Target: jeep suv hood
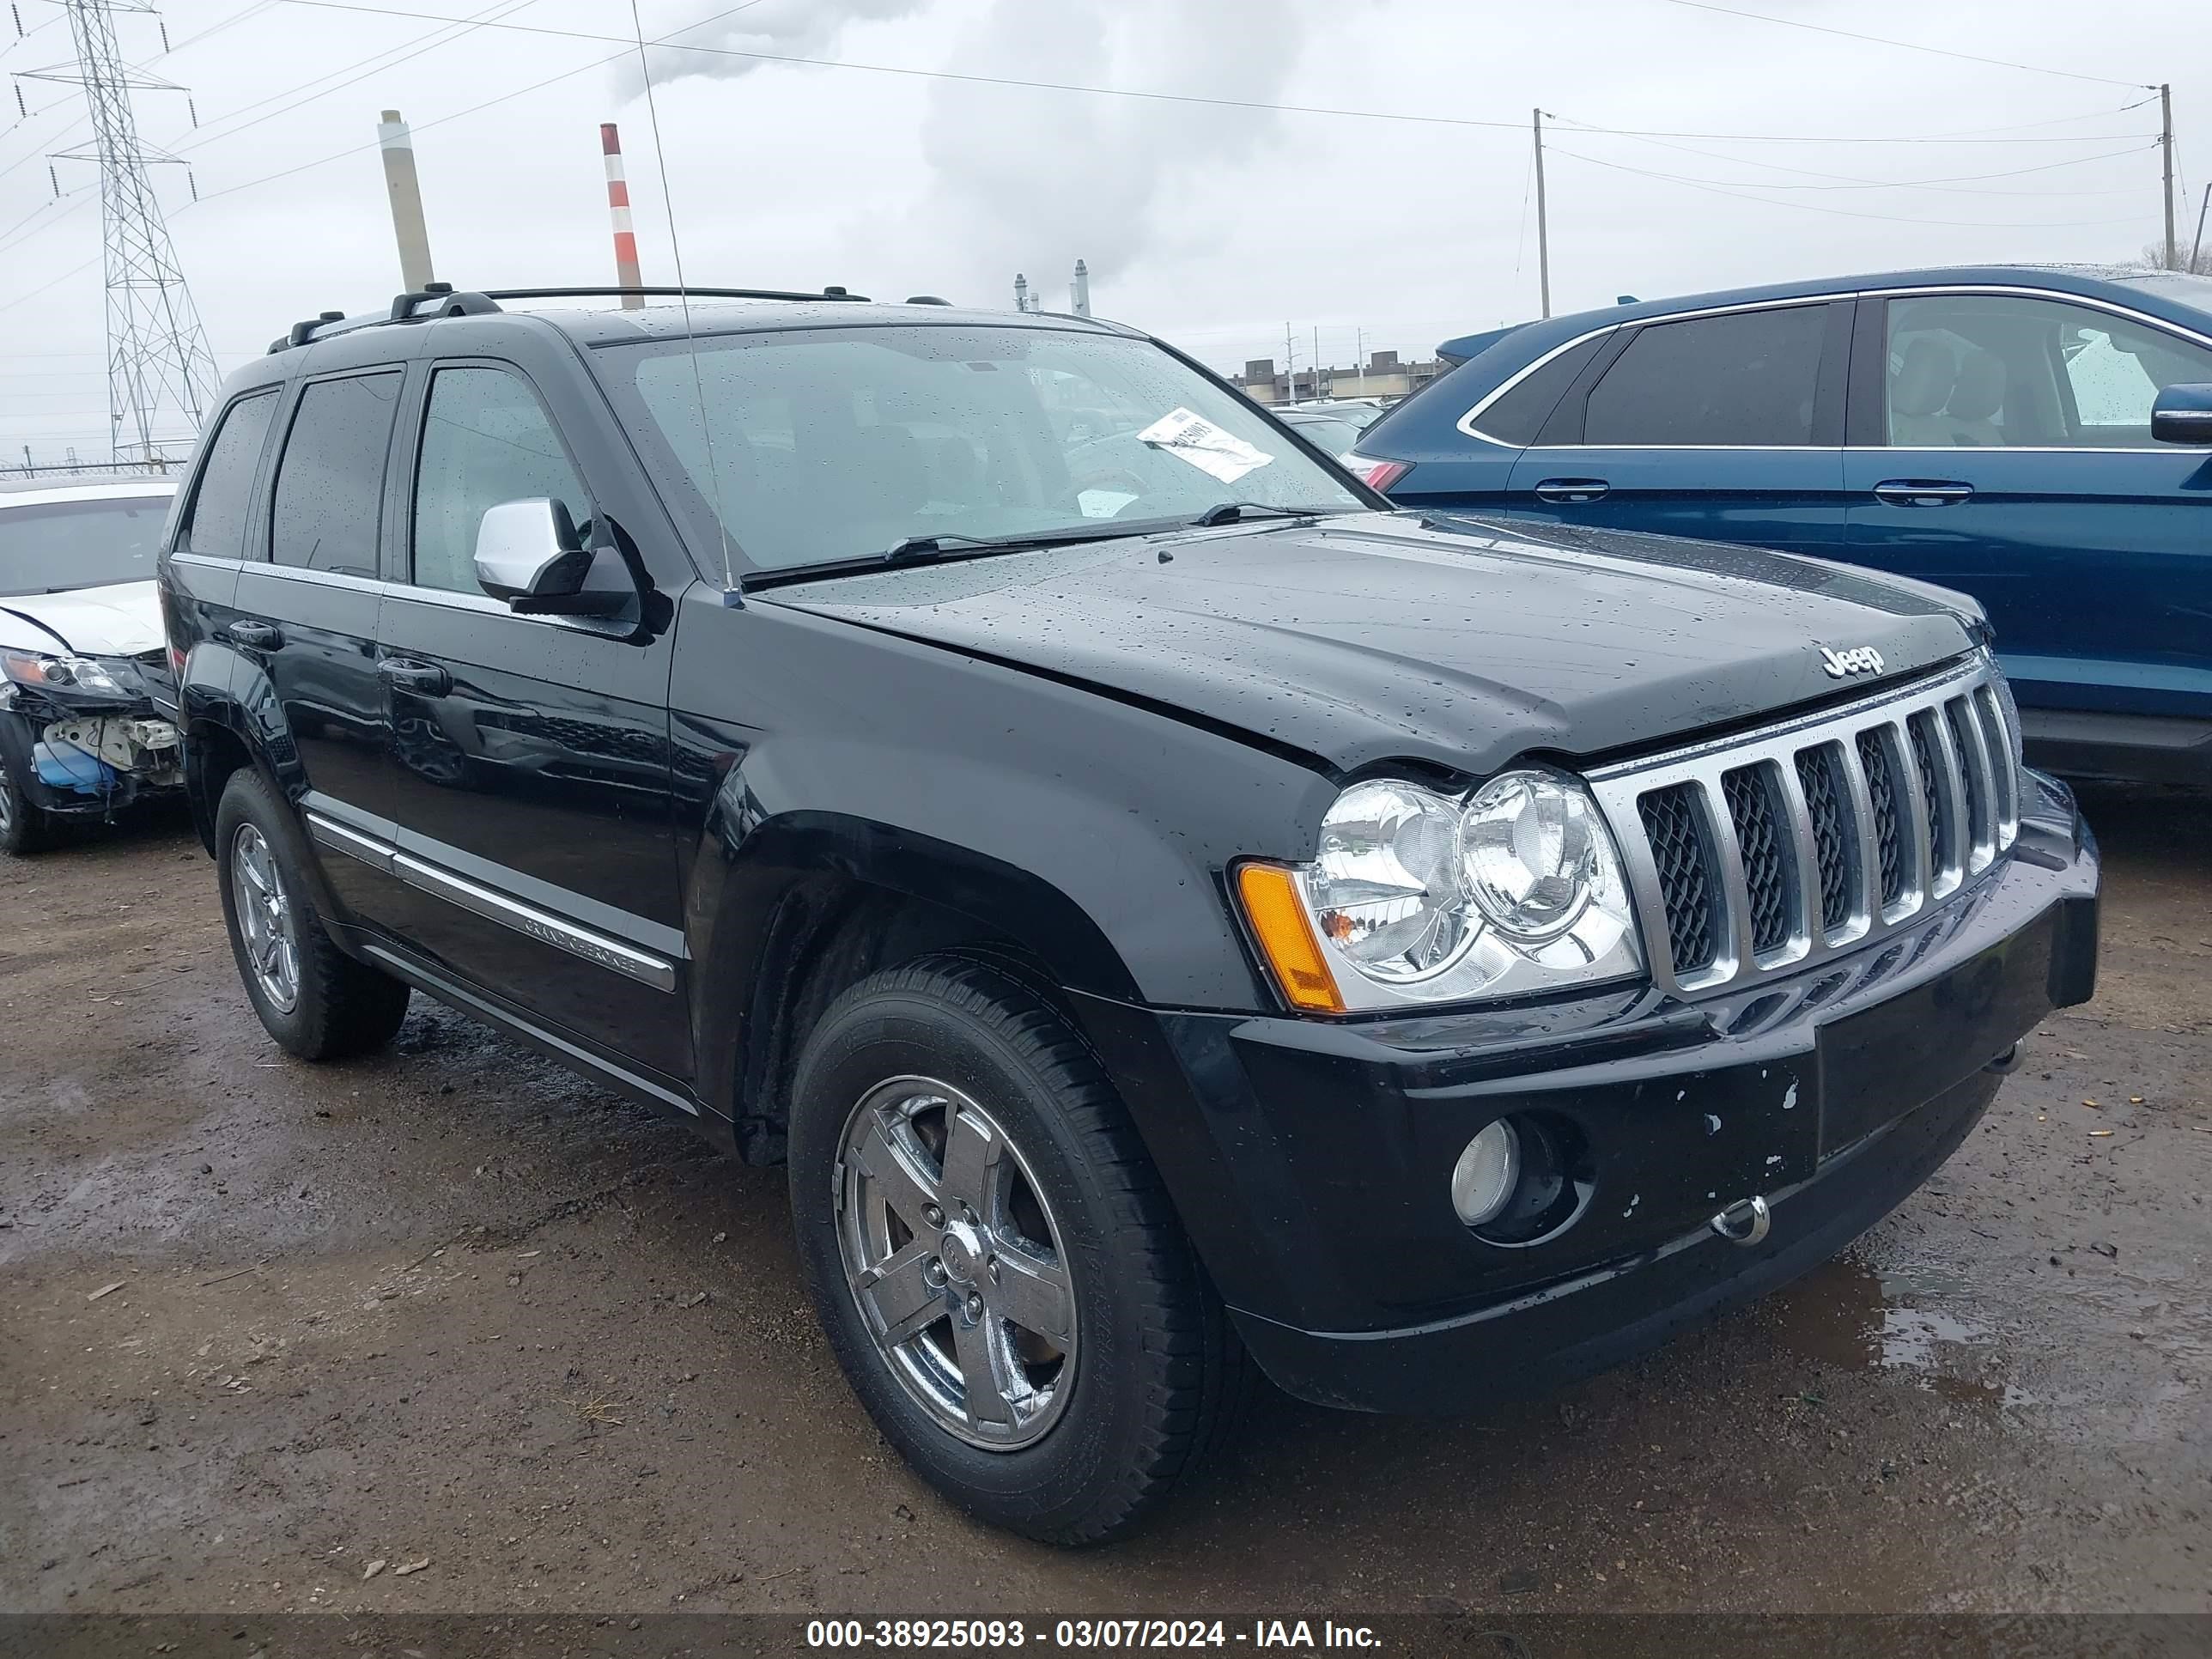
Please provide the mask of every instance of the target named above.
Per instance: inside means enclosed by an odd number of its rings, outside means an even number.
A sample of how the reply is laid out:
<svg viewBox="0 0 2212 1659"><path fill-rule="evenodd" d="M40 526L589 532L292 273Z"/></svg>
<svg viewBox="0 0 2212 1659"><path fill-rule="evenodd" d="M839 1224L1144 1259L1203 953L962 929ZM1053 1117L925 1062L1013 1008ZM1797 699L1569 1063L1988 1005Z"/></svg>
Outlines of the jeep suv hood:
<svg viewBox="0 0 2212 1659"><path fill-rule="evenodd" d="M65 652L88 656L135 657L161 647L165 637L156 582L144 580L49 594L0 595L0 647L51 654Z"/></svg>
<svg viewBox="0 0 2212 1659"><path fill-rule="evenodd" d="M1419 758L1480 774L1533 751L1572 758L1656 744L1715 726L1747 721L1933 665L1974 647L1982 623L1971 599L1798 557L1660 537L1375 514L1293 524L1259 524L880 571L765 590L757 601L786 605L1091 685L1101 691L1258 736L1348 770L1388 757ZM1821 649L1878 651L1883 668L1839 680L1825 667Z"/></svg>

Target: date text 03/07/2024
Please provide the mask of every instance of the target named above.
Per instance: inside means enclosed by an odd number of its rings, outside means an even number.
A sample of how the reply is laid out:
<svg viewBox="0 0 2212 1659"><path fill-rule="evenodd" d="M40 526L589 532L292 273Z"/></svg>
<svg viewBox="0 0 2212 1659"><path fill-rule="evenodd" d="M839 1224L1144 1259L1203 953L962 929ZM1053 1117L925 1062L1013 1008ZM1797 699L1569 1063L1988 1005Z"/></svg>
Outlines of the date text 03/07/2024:
<svg viewBox="0 0 2212 1659"><path fill-rule="evenodd" d="M1063 1650L1225 1648L1235 1643L1261 1650L1375 1650L1383 1644L1371 1626L1301 1619L1254 1619L1248 1629L1234 1628L1223 1620L1065 1619L1033 1629L1023 1620L809 1620L805 1639L810 1649L838 1650L1018 1649L1034 1644Z"/></svg>

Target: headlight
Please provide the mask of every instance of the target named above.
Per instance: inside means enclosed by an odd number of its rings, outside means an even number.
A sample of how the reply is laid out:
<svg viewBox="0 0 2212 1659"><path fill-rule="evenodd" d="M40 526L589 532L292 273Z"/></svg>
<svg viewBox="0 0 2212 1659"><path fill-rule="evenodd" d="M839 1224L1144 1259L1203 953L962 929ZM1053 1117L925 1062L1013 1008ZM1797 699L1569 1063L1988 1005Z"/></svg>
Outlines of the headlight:
<svg viewBox="0 0 2212 1659"><path fill-rule="evenodd" d="M85 657L9 653L0 654L0 669L10 679L25 685L118 697L130 696L98 661Z"/></svg>
<svg viewBox="0 0 2212 1659"><path fill-rule="evenodd" d="M1464 794L1447 794L1407 781L1375 781L1348 788L1326 815L1316 860L1294 867L1248 863L1239 868L1239 891L1263 951L1294 1006L1319 1011L1354 1012L1541 992L1641 974L1643 956L1613 841L1595 802L1580 781L1547 770L1516 768Z"/></svg>

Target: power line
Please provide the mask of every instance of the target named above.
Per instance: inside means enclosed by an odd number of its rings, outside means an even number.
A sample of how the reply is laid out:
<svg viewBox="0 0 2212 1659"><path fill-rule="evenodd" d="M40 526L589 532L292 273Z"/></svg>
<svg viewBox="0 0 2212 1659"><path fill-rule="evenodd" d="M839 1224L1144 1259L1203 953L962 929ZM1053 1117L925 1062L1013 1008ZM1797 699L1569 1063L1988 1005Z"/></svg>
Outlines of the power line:
<svg viewBox="0 0 2212 1659"><path fill-rule="evenodd" d="M1667 0L1667 3L1720 15L1985 65L2098 83L2133 88L2145 85L2081 72L1994 58L1737 9L1702 0Z"/></svg>
<svg viewBox="0 0 2212 1659"><path fill-rule="evenodd" d="M726 47L686 45L665 40L648 43L665 50L763 63L844 70L901 77L1129 99L1141 101L1516 132L1525 130L1522 122L1339 106L1309 106L913 67L879 64ZM1626 136L1677 137L1738 142L1814 143L2083 143L2128 141L2136 134L2063 136L2042 138L1945 138L1942 134L1877 138L1857 135L1833 138L1801 135L1686 133L1607 128L1595 130ZM355 0L282 0L283 3L309 8L446 22L466 21L445 15L358 3ZM622 36L495 21L483 27L609 44L625 44Z"/></svg>
<svg viewBox="0 0 2212 1659"><path fill-rule="evenodd" d="M1751 194L1748 190L1608 161L1559 149L1547 145L1548 153L1597 167L1748 201L1844 217L1943 228L1969 228L2047 229L2140 223L2140 215L2105 220L2063 222L1954 222L1844 209Z"/></svg>

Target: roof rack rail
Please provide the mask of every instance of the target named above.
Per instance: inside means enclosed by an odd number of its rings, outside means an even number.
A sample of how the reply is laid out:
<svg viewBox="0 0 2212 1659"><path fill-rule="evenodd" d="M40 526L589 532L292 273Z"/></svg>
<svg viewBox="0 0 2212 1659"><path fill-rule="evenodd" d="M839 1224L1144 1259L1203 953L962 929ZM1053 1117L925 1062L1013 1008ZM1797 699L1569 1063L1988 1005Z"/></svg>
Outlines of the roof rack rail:
<svg viewBox="0 0 2212 1659"><path fill-rule="evenodd" d="M385 314L349 318L343 312L329 311L295 324L285 337L270 343L270 354L309 343L325 334L389 323L417 322L432 319L499 313L501 301L611 296L733 298L785 301L868 302L867 296L853 294L842 286L831 285L817 293L785 290L664 286L586 286L461 291L450 283L429 283L420 290L396 295Z"/></svg>
<svg viewBox="0 0 2212 1659"><path fill-rule="evenodd" d="M853 294L842 286L830 285L817 292L690 286L588 286L485 290L484 297L493 301L516 299L570 298L633 295L670 298L695 297L757 299L805 302L822 301L868 302L868 296Z"/></svg>

